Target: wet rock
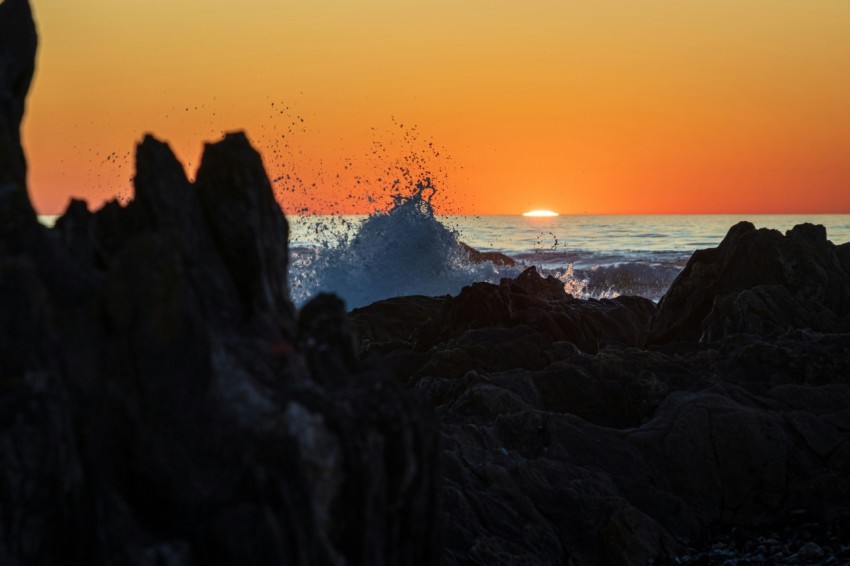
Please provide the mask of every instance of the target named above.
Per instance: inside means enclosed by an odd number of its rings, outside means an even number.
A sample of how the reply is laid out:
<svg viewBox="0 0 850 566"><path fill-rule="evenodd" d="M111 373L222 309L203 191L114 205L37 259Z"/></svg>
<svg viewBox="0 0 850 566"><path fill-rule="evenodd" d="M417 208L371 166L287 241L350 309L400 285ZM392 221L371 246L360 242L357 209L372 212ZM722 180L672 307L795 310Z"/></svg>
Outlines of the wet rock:
<svg viewBox="0 0 850 566"><path fill-rule="evenodd" d="M467 244L460 242L460 244L467 253L470 260L474 263L480 263L489 262L495 265L502 266L512 266L516 265L516 260L504 254L497 252L482 252L473 248Z"/></svg>
<svg viewBox="0 0 850 566"><path fill-rule="evenodd" d="M503 279L500 284L503 287L507 287L512 292L536 297L541 299L559 301L572 297L565 290L563 283L554 277L550 276L544 277L540 276L535 267L529 267L514 279Z"/></svg>

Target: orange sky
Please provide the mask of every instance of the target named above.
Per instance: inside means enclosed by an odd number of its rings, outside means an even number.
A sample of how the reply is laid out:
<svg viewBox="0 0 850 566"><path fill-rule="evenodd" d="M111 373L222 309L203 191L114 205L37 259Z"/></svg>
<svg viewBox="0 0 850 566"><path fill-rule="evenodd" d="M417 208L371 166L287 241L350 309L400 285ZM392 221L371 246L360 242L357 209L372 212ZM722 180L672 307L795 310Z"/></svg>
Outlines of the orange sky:
<svg viewBox="0 0 850 566"><path fill-rule="evenodd" d="M146 131L169 141L190 172L196 169L202 142L217 139L223 130L244 129L261 151L286 212L369 212L367 194L380 197L399 160L414 155L424 158L440 184L442 212L473 214L515 214L538 207L563 213L773 213L850 212L850 3L836 0L659 0L579 1L423 0L120 0L32 0L41 38L37 71L23 132L30 163L30 191L40 213L61 212L70 196L85 197L92 206L130 193L133 146Z"/></svg>

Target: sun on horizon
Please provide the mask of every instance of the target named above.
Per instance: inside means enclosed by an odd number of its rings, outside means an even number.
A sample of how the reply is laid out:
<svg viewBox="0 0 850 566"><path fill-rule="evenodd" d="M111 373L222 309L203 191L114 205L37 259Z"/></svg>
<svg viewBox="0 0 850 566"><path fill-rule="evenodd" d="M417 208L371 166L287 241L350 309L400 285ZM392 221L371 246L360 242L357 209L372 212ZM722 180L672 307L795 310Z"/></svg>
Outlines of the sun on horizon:
<svg viewBox="0 0 850 566"><path fill-rule="evenodd" d="M549 210L534 210L523 213L523 217L555 217L559 216L559 213Z"/></svg>

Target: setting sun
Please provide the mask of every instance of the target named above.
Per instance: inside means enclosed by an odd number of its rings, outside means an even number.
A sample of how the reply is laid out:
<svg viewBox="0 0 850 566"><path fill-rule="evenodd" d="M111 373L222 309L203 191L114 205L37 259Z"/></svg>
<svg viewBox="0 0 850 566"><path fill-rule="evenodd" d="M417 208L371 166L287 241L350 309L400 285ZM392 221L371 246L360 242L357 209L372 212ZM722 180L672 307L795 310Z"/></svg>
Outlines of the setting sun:
<svg viewBox="0 0 850 566"><path fill-rule="evenodd" d="M556 212L548 210L533 210L523 213L523 216L528 217L556 217L560 215Z"/></svg>

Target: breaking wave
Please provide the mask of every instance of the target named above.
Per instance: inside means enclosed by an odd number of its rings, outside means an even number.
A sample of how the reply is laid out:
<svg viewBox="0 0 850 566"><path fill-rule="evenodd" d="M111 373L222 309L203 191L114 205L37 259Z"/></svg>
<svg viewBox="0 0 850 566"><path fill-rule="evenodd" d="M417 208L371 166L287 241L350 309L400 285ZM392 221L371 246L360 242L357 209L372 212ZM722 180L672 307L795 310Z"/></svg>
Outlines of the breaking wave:
<svg viewBox="0 0 850 566"><path fill-rule="evenodd" d="M319 292L333 292L342 297L349 309L390 297L416 294L433 296L458 293L464 286L476 281L497 281L502 277L513 277L521 271L517 266L498 266L489 261L475 262L470 255L470 249L461 242L457 233L436 219L431 201L437 191L429 178L417 182L411 195L393 194L391 207L386 211L377 211L368 216L356 230L333 231L321 226L331 237L317 247L297 247L293 249L290 285L294 301L299 305Z"/></svg>
<svg viewBox="0 0 850 566"><path fill-rule="evenodd" d="M580 250L542 249L521 251L501 249L509 255L476 252L463 242L462 235L435 216L432 200L437 191L429 177L415 184L410 195L393 194L391 207L358 220L347 217L300 217L299 222L313 222L310 230L300 229L313 237L300 241L296 238L291 249L290 286L294 302L300 306L318 293L331 292L339 295L350 309L395 296L457 294L464 286L480 281L497 282L504 277L514 277L527 267L535 265L543 275L551 275L561 280L570 295L585 298L609 298L624 294L642 296L658 301L684 266L688 255L677 252L639 252L619 253Z"/></svg>

